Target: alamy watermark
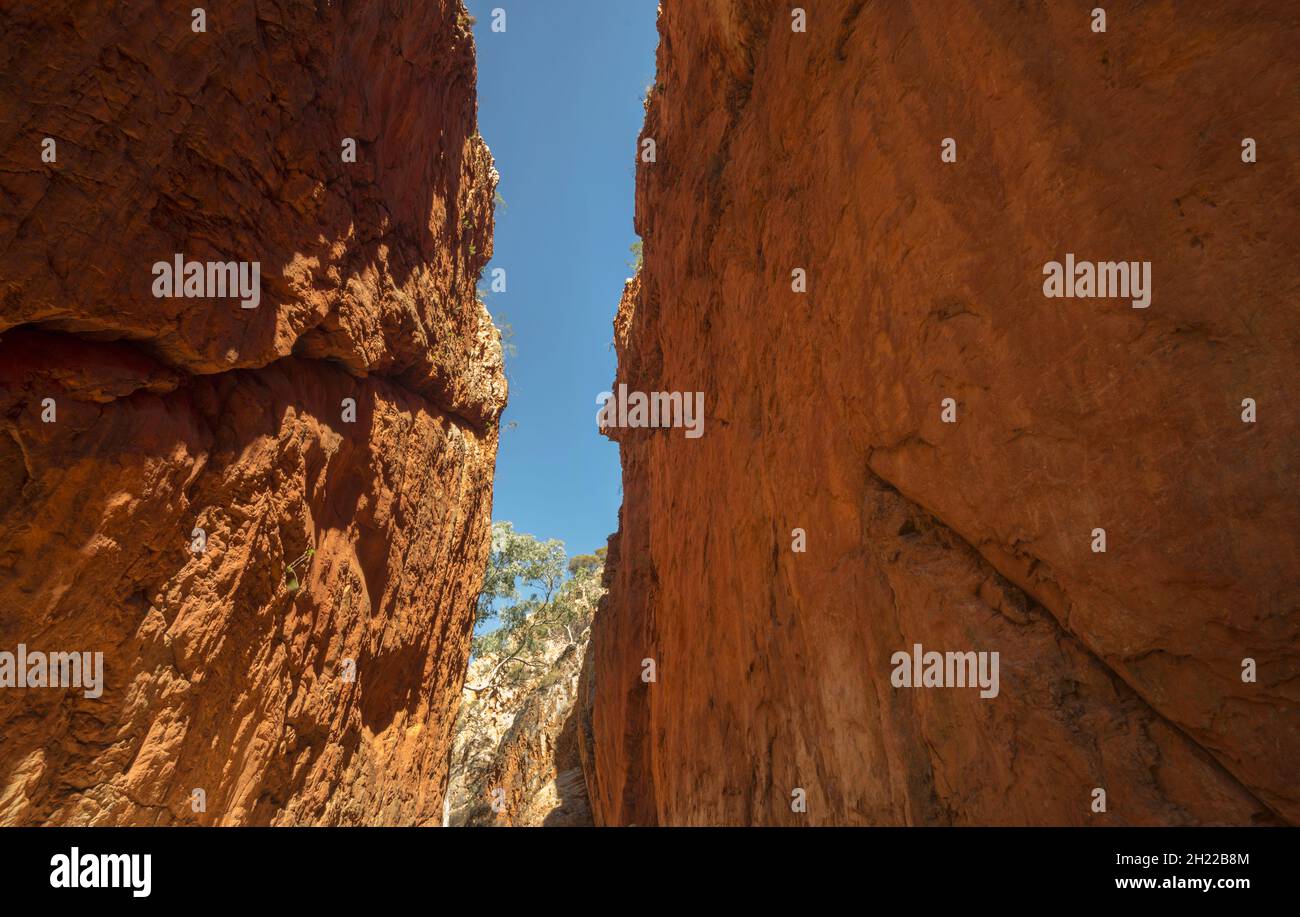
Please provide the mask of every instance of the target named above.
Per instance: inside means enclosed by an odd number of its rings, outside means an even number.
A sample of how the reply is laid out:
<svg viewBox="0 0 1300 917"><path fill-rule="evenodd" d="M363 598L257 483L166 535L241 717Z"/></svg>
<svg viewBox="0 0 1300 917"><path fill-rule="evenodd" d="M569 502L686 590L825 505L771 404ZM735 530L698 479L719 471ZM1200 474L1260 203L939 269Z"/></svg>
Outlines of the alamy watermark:
<svg viewBox="0 0 1300 917"><path fill-rule="evenodd" d="M1048 261L1043 268L1043 295L1048 298L1129 298L1133 308L1143 309L1150 306L1152 292L1151 261L1109 261L1103 262L1075 261L1074 253L1066 253L1064 265L1056 261Z"/></svg>
<svg viewBox="0 0 1300 917"><path fill-rule="evenodd" d="M176 253L172 262L156 261L151 269L155 278L151 289L155 298L216 298L239 297L242 309L256 309L260 302L260 262L231 261L223 262L186 261L181 253Z"/></svg>
<svg viewBox="0 0 1300 917"><path fill-rule="evenodd" d="M54 888L130 888L134 897L141 898L150 896L151 890L151 854L102 854L80 853L79 847L72 847L69 854L57 854L50 859L51 866L50 885Z"/></svg>
<svg viewBox="0 0 1300 917"><path fill-rule="evenodd" d="M103 690L103 652L56 652L28 651L25 644L19 643L16 652L0 651L0 688L83 688L85 698L99 698Z"/></svg>
<svg viewBox="0 0 1300 917"><path fill-rule="evenodd" d="M606 391L597 396L596 403L602 407L595 417L600 429L617 428L684 428L686 438L700 438L704 430L704 392L629 392L626 384L619 384L617 394Z"/></svg>
<svg viewBox="0 0 1300 917"><path fill-rule="evenodd" d="M896 688L915 688L924 687L953 688L980 687L980 698L996 698L999 693L999 653L982 651L950 652L923 651L922 644L913 644L911 653L899 651L891 655L891 663L894 667L890 683Z"/></svg>

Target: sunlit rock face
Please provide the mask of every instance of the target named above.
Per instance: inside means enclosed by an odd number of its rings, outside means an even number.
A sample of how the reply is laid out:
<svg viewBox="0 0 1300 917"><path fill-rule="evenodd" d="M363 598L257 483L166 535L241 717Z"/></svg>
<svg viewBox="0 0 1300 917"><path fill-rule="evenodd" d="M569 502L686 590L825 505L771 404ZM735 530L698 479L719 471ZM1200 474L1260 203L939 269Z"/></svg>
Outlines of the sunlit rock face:
<svg viewBox="0 0 1300 917"><path fill-rule="evenodd" d="M440 824L452 730L466 665L473 608L488 547L497 422L506 394L498 337L474 290L492 250L492 201L497 176L476 127L474 47L461 3L231 3L208 7L201 32L188 9L45 1L0 10L0 159L0 650L102 654L102 690L0 687L0 824ZM158 291L156 263L257 263L256 307L207 286Z"/></svg>
<svg viewBox="0 0 1300 917"><path fill-rule="evenodd" d="M448 816L449 826L544 827L584 827L592 824L578 742L580 738L579 718L572 716L590 630L585 628L575 641L561 640L548 641L536 668L531 668L519 683L494 683L490 676L500 660L500 653L476 659L471 662L451 757Z"/></svg>
<svg viewBox="0 0 1300 917"><path fill-rule="evenodd" d="M1282 4L1116 6L1102 33L1085 10L1066 4L816 2L797 32L789 3L691 0L663 4L656 81L637 153L637 219L645 266L626 292L615 323L619 382L636 391L705 391L704 436L690 440L679 429L611 428L622 449L624 506L609 558L609 594L595 622L581 697L586 775L597 824L1250 824L1298 821L1300 497L1295 401L1297 258L1300 218L1293 167L1300 150L1294 101L1300 16ZM1075 260L1150 263L1149 302L1133 296L1045 296L1045 265ZM926 652L998 653L998 692L948 685L925 665Z"/></svg>

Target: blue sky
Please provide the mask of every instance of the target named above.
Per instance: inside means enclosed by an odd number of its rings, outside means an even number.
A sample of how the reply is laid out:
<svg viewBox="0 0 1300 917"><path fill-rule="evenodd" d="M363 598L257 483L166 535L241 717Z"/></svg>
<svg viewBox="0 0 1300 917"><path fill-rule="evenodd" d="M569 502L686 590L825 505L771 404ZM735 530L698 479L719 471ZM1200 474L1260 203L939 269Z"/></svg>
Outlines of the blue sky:
<svg viewBox="0 0 1300 917"><path fill-rule="evenodd" d="M503 417L495 486L493 519L513 521L516 530L564 541L570 556L595 551L616 528L621 495L617 446L596 433L597 394L610 389L615 369L612 321L632 257L635 144L644 116L641 100L654 75L656 0L469 0L478 55L478 117L480 130L495 157L505 206L497 208L494 253L479 286L489 290L494 267L507 270L507 291L485 295L490 312L512 324L517 355L507 359L510 401ZM491 31L493 8L506 10L506 31Z"/></svg>

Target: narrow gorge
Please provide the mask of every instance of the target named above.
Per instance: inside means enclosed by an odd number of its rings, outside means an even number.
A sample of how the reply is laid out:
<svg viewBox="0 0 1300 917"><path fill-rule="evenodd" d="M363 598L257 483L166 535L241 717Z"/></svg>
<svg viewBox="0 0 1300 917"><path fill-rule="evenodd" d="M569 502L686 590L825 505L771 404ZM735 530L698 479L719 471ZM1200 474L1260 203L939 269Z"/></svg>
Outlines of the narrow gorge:
<svg viewBox="0 0 1300 917"><path fill-rule="evenodd" d="M661 0L655 60L635 60L622 0L550 7L454 0L239 0L206 7L18 0L0 7L0 743L0 826L1293 826L1300 823L1300 462L1295 391L1300 287L1300 7L1262 0L1210 4L944 0ZM607 226L634 204L632 262ZM609 104L554 92L556 70ZM512 176L511 203L533 235L502 230ZM579 301L602 296L598 335Z"/></svg>

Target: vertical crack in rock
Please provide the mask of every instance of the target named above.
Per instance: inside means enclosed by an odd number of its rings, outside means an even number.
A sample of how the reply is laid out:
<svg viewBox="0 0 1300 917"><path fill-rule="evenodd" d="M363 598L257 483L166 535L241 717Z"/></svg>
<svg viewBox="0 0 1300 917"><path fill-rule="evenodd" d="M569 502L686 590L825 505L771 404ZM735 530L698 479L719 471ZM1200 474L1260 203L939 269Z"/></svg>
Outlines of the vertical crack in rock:
<svg viewBox="0 0 1300 917"><path fill-rule="evenodd" d="M438 824L476 597L488 547L498 419L507 397L499 339L474 287L492 252L494 168L476 126L474 49L466 11L456 0L425 4L238 2L207 10L207 32L193 32L189 10L56 2L0 10L0 196L0 575L0 650L103 653L103 694L35 687L0 690L0 824ZM258 305L247 309L230 296L155 296L155 262L258 262ZM42 160L45 137L54 140L55 160Z"/></svg>
<svg viewBox="0 0 1300 917"><path fill-rule="evenodd" d="M642 136L656 140L656 161L638 163L636 205L645 262L614 319L619 382L632 391L704 391L705 435L693 441L677 430L618 429L625 495L574 715L596 824L1264 824L1300 821L1293 771L1300 756L1300 475L1293 370L1300 348L1293 319L1300 212L1290 165L1300 153L1293 112L1300 16L1291 8L1242 2L1192 13L1141 7L1100 35L1078 11L1046 5L822 3L808 8L808 31L792 32L790 7L764 0L663 4L655 86ZM1152 263L1151 303L1137 310L1124 298L1045 298L1043 267L1066 257ZM936 652L998 652L1000 690L894 687L892 657L917 645ZM1244 163L1243 137L1273 152ZM1246 397L1262 407L1255 423L1240 416ZM656 660L657 681L642 681L643 659ZM1106 551L1092 550L1095 528L1106 530ZM955 162L941 159L945 137L955 140Z"/></svg>

